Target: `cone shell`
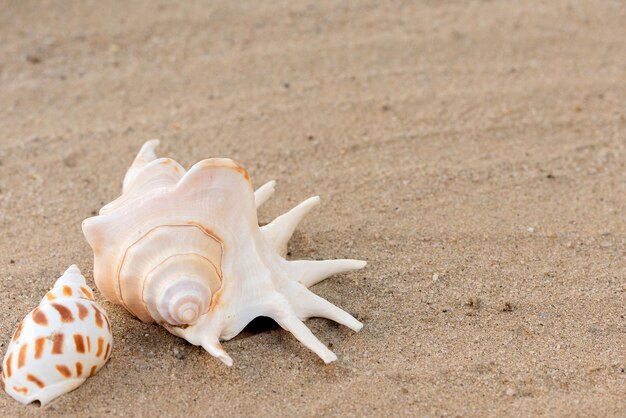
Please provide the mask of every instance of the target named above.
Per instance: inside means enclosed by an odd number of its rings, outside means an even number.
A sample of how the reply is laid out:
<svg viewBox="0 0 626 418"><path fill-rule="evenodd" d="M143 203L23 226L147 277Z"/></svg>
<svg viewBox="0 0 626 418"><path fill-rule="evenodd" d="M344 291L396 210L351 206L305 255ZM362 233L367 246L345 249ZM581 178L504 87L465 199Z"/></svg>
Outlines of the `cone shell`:
<svg viewBox="0 0 626 418"><path fill-rule="evenodd" d="M76 266L72 265L56 282L54 286L44 297L39 305L24 318L13 335L2 364L2 378L6 392L15 399L24 404L39 400L44 405L59 396L76 388L88 378L99 371L111 355L112 337L109 320L106 314L93 300L93 293Z"/></svg>

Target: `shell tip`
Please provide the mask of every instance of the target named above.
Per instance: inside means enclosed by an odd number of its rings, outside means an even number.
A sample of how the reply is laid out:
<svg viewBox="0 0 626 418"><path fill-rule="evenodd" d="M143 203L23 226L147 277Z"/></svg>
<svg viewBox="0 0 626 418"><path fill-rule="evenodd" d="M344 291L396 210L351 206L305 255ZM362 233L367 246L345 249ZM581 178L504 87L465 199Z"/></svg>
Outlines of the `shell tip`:
<svg viewBox="0 0 626 418"><path fill-rule="evenodd" d="M337 357L335 353L331 352L329 352L329 354L322 357L321 357L325 364L329 364L337 360Z"/></svg>
<svg viewBox="0 0 626 418"><path fill-rule="evenodd" d="M356 332L357 332L361 331L364 325L359 321L357 321L352 329Z"/></svg>
<svg viewBox="0 0 626 418"><path fill-rule="evenodd" d="M145 142L142 146L140 150L135 159L134 163L144 163L144 164L157 158L155 149L160 145L160 140L156 139L152 139Z"/></svg>
<svg viewBox="0 0 626 418"><path fill-rule="evenodd" d="M87 284L84 277L77 266L78 265L72 264L56 281L53 287L56 287L63 284L77 283L78 284L83 285Z"/></svg>
<svg viewBox="0 0 626 418"><path fill-rule="evenodd" d="M226 366L231 367L232 367L233 363L233 361L231 357L227 355L223 355L225 356L220 356L218 357L220 361L222 361Z"/></svg>
<svg viewBox="0 0 626 418"><path fill-rule="evenodd" d="M64 274L77 274L81 275L81 271L80 270L76 264L71 264L65 272Z"/></svg>
<svg viewBox="0 0 626 418"><path fill-rule="evenodd" d="M156 139L152 139L145 142L142 146L135 159L131 168L143 165L147 163L156 159L157 158L155 150L160 144L160 140Z"/></svg>

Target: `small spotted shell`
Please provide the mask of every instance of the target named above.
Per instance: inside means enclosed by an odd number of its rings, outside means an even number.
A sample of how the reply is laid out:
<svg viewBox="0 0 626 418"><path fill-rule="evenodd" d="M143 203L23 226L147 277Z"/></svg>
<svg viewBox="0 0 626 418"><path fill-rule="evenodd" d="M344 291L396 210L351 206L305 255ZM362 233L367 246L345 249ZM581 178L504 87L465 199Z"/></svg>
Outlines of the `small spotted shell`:
<svg viewBox="0 0 626 418"><path fill-rule="evenodd" d="M112 337L109 320L106 314L93 300L93 294L77 267L73 264L56 282L53 288L45 295L40 304L25 317L16 330L8 347L2 366L2 378L6 392L15 399L24 404L37 401L44 405L59 396L76 388L88 378L94 375L107 361L111 353Z"/></svg>

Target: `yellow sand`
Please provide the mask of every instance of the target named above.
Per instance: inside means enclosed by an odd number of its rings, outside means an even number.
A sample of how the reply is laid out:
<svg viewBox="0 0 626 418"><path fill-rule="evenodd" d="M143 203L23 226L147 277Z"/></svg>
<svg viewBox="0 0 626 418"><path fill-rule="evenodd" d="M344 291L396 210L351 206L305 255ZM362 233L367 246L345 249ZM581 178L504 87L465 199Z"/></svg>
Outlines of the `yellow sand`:
<svg viewBox="0 0 626 418"><path fill-rule="evenodd" d="M111 317L116 345L108 365L78 389L45 407L47 416L478 416L622 416L626 415L626 9L623 1L523 1L289 2L230 1L169 3L161 1L75 2L1 1L0 26L0 331L4 351L15 326L70 264L77 263L93 287L92 256L80 230L81 221L120 194L122 177L142 142L153 137L162 139L161 153L186 165L211 156L231 157L247 167L256 186L273 178L279 182L276 195L260 211L264 223L311 195L321 194L323 204L304 221L290 246L292 258L363 258L370 263L365 270L328 279L312 289L365 322L359 334L325 320L307 321L313 332L340 356L336 364L327 367L288 333L263 320L223 346L236 361L232 369L156 325L145 325L96 295ZM2 416L42 416L38 406L24 407L1 393Z"/></svg>

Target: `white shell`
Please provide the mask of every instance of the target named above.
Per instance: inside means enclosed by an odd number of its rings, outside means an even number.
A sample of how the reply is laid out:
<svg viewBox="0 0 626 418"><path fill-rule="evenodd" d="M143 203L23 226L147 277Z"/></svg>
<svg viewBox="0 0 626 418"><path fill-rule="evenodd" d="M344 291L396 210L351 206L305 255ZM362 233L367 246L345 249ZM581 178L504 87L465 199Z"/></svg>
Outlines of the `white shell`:
<svg viewBox="0 0 626 418"><path fill-rule="evenodd" d="M307 289L330 275L364 267L366 262L356 260L290 261L285 260L287 243L298 223L309 210L320 202L318 197L311 198L262 228L258 226L256 208L271 196L275 183L269 182L254 193L247 172L232 160L213 158L196 163L187 173L176 161L165 158L157 159L154 150L160 141L153 140L145 143L125 177L122 196L100 209L100 215L83 221L83 231L94 252L94 277L97 285L108 300L121 305L145 322L156 322L195 345L200 345L228 365L232 365L232 360L221 347L219 341L232 339L254 318L260 316L271 317L327 363L336 360L336 356L312 334L302 321L310 317L322 317L331 319L358 331L363 325L350 315Z"/></svg>
<svg viewBox="0 0 626 418"><path fill-rule="evenodd" d="M56 282L37 307L26 316L17 328L9 345L3 362L2 377L6 392L15 399L24 404L38 400L44 405L59 396L76 388L101 368L109 358L112 345L112 337L109 320L106 314L93 300L93 294L77 267L73 264Z"/></svg>

